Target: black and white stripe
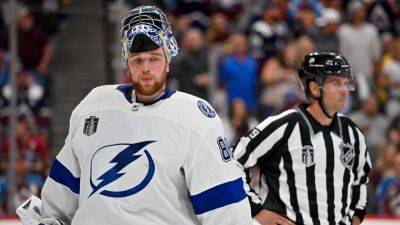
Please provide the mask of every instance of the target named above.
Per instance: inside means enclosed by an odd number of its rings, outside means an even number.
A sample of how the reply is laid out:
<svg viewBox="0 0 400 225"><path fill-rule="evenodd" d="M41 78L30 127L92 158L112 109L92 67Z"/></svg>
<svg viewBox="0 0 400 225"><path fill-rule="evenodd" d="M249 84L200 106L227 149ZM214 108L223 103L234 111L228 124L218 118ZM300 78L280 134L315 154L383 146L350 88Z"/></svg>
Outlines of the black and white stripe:
<svg viewBox="0 0 400 225"><path fill-rule="evenodd" d="M262 184L261 191L267 191L267 195L263 198L261 204L259 197L257 203L251 201L257 197L253 190L248 187L253 216L264 208L280 213L298 224L350 224L353 214L363 218L364 210L366 203L366 190L367 176L370 169L370 163L368 153L366 149L364 136L358 127L349 119L341 115L336 115L331 126L323 126L316 122L306 110L307 105L303 105L297 110L288 110L277 116L270 117L258 125L239 141L235 148L234 153L236 158L244 171L254 166L258 166L261 170L261 183L266 184L267 190ZM347 168L341 160L342 151L340 147L344 143L351 144L354 148L355 157L353 167ZM303 156L306 160L307 164L302 161Z"/></svg>

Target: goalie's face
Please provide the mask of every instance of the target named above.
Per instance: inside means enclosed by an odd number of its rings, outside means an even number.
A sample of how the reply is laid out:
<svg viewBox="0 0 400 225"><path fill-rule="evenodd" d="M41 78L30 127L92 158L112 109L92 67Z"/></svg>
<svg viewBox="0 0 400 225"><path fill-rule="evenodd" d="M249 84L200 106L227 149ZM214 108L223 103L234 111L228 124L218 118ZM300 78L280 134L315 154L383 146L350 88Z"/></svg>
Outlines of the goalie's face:
<svg viewBox="0 0 400 225"><path fill-rule="evenodd" d="M155 50L154 50L137 53L130 53L128 60L128 71L131 76L135 91L138 94L146 96L154 96L156 97L164 91L166 87L166 77L169 70L169 64L168 64L162 48L161 47Z"/></svg>

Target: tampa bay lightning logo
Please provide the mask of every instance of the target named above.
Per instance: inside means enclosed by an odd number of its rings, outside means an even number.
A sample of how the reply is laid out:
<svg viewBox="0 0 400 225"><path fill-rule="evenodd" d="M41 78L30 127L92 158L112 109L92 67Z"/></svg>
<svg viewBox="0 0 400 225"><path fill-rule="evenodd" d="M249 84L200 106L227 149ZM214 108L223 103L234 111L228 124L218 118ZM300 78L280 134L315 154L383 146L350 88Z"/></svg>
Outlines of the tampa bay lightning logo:
<svg viewBox="0 0 400 225"><path fill-rule="evenodd" d="M202 113L206 116L210 118L212 118L216 116L216 112L209 106L203 101L199 100L197 103L198 107Z"/></svg>
<svg viewBox="0 0 400 225"><path fill-rule="evenodd" d="M92 190L88 198L100 190L99 194L110 197L120 198L133 195L144 189L149 183L153 177L155 170L155 164L149 152L143 148L156 141L142 141L144 142L132 143L123 143L104 146L98 149L93 155L91 160L90 175L90 183ZM121 181L126 173L126 167L140 158L143 154L138 153L142 148L148 164L148 170L143 172L145 178L140 178L141 181L134 183L139 183L132 187L132 183L130 178L126 177L125 182ZM108 155L115 153L113 152L118 152L108 163L114 165L110 168L100 173L98 171L104 168L108 168L104 164L101 159ZM112 185L118 181L118 185ZM113 189L119 189L117 190L111 190Z"/></svg>

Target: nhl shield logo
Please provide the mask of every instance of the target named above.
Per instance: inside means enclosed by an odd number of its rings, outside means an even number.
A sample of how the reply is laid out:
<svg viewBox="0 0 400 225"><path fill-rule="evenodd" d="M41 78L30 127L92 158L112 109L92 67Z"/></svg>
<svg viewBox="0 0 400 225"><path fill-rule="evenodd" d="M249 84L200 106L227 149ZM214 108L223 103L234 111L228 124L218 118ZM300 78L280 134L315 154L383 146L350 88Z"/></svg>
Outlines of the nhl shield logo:
<svg viewBox="0 0 400 225"><path fill-rule="evenodd" d="M308 145L307 145L302 148L302 163L306 166L308 167L314 165L314 150L312 146Z"/></svg>
<svg viewBox="0 0 400 225"><path fill-rule="evenodd" d="M351 169L353 168L354 162L355 152L354 147L352 144L346 143L341 143L339 146L339 147L341 151L340 159L342 163L346 168Z"/></svg>
<svg viewBox="0 0 400 225"><path fill-rule="evenodd" d="M90 136L96 132L97 131L98 121L99 123L99 118L94 116L90 116L89 118L85 119L85 122L83 132L85 135Z"/></svg>

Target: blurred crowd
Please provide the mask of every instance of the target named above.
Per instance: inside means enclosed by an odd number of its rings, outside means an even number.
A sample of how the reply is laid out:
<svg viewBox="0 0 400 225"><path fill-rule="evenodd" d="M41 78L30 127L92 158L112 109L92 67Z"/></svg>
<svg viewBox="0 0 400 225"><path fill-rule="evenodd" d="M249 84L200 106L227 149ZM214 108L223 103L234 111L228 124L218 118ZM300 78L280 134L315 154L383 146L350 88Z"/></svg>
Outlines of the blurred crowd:
<svg viewBox="0 0 400 225"><path fill-rule="evenodd" d="M351 72L356 76L357 88L349 97L342 113L353 119L364 132L374 168L370 178L369 199L369 213L374 213L400 217L400 37L400 0L227 0L186 0L148 1L116 0L109 3L110 21L115 24L117 33L120 19L117 15L123 15L129 8L143 4L153 4L165 9L181 48L178 57L172 61L169 76L169 85L182 91L190 93L210 101L222 117L228 138L232 145L250 129L268 116L273 115L294 107L305 100L297 75L297 68L305 55L315 51L334 51L344 55L351 65ZM125 76L123 80L129 83L129 77ZM115 43L119 43L119 36L115 37Z"/></svg>
<svg viewBox="0 0 400 225"><path fill-rule="evenodd" d="M180 54L172 62L169 75L169 86L196 95L209 101L222 117L228 140L233 144L259 122L270 116L296 106L305 100L297 75L297 69L305 54L316 51L335 51L346 57L356 78L357 88L348 98L343 113L353 119L365 133L373 167L370 178L369 199L369 212L400 217L400 16L400 0L163 0L109 0L108 5L108 20L115 29L111 33L113 41L110 45L111 63L117 81L130 82L129 77L124 74L120 58L120 21L129 9L138 5L147 4L157 5L166 11L180 46ZM18 205L31 194L39 194L49 169L51 158L49 149L51 114L51 95L49 90L52 80L52 66L53 53L58 44L58 33L67 17L60 9L71 4L73 0L20 0L17 13L18 51L17 85L18 89L17 129L17 150L16 177L18 193L12 203ZM8 151L9 146L8 139L11 91L9 74L10 70L9 26L11 18L9 1L0 1L0 217L6 215Z"/></svg>
<svg viewBox="0 0 400 225"><path fill-rule="evenodd" d="M50 108L51 95L49 89L52 79L51 65L54 51L57 45L58 32L67 16L62 14L59 9L70 4L72 0L30 0L18 1L16 13L17 37L18 50L17 54L16 85L18 90L16 111L11 110L11 102L13 95L10 76L11 68L11 55L9 30L12 17L10 1L1 0L0 5L0 218L6 216L9 182L7 177L8 165L8 154L10 146L8 135L11 113L15 113L17 118L16 132L17 146L17 151L15 167L15 179L17 187L17 192L12 201L13 206L18 206L33 194L39 195L49 170L51 159L49 148L49 137L52 112Z"/></svg>

